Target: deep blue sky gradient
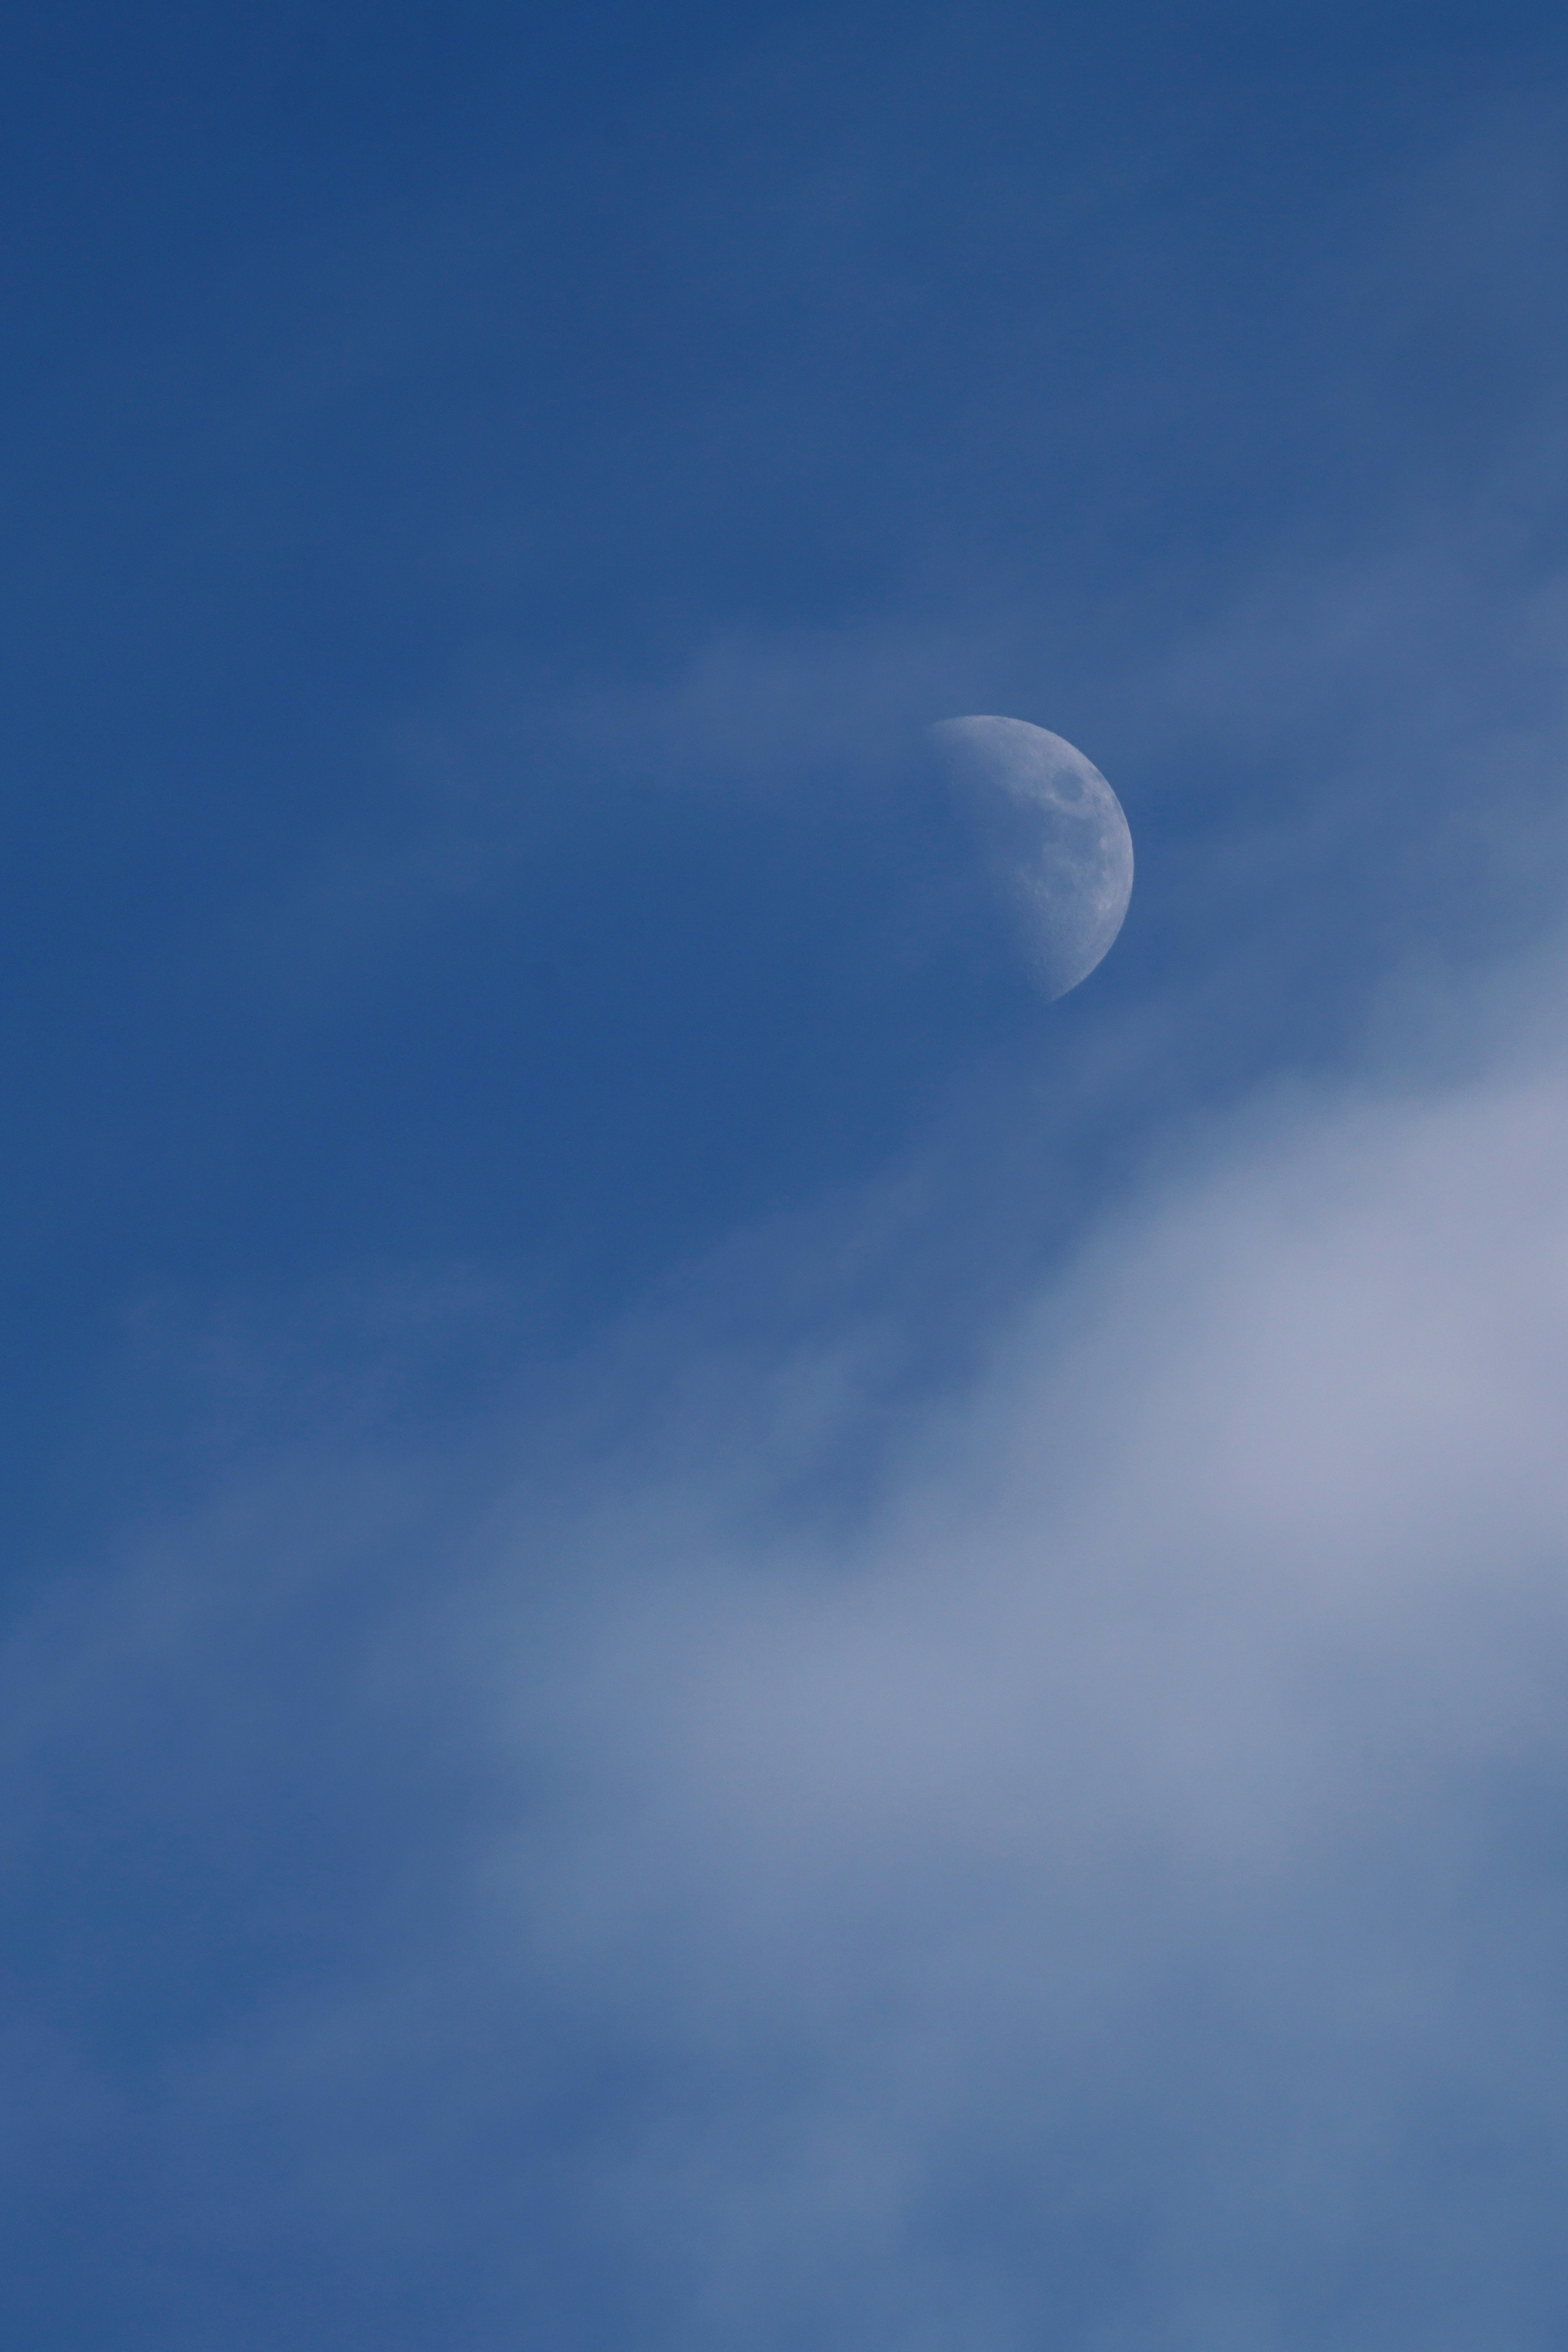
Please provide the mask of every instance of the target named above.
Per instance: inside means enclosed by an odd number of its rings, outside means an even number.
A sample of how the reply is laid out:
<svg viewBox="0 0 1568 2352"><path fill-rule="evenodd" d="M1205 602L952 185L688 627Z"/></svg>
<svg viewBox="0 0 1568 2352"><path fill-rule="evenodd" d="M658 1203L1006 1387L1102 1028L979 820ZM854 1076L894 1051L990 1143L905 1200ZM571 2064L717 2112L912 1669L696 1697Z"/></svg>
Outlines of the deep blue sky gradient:
<svg viewBox="0 0 1568 2352"><path fill-rule="evenodd" d="M882 986L856 911L898 861L879 811L672 804L647 784L697 762L689 745L621 743L614 772L548 739L563 706L653 690L723 633L924 630L957 647L890 699L904 728L957 701L1023 699L1092 747L1158 835L1123 671L1263 567L1401 543L1426 510L1490 501L1497 446L1541 427L1561 383L1562 326L1541 227L1428 288L1432 257L1400 220L1456 145L1501 220L1535 201L1511 115L1551 141L1553 57L1541 11L764 14L529 22L504 12L276 12L251 26L201 12L52 10L10 16L4 81L11 247L5 631L14 806L5 925L13 1296L39 1300L67 1380L137 1286L296 1282L350 1257L542 1256L584 1301L622 1300L676 1251L802 1182L876 1164L976 1041L942 990ZM1201 831L1242 796L1310 794L1316 746L1267 784L1202 735L1184 746L1182 825ZM1551 563L1557 541L1525 493L1497 520L1510 568ZM1160 907L1158 860L1143 884L1127 949ZM1436 233L1477 234L1462 184Z"/></svg>

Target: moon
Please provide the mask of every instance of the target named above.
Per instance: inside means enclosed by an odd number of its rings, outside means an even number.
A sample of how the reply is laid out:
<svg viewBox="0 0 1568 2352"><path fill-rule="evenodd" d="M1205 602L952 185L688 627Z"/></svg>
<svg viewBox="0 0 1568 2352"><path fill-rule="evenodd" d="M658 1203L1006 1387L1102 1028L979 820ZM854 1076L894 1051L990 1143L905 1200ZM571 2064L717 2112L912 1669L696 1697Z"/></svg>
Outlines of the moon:
<svg viewBox="0 0 1568 2352"><path fill-rule="evenodd" d="M980 828L990 871L1008 910L1019 946L1038 984L1052 1002L1078 985L1102 961L1121 928L1133 884L1133 853L1130 829L1117 796L1100 772L1075 746L1042 727L1004 716L970 716L939 721L929 731L955 786Z"/></svg>

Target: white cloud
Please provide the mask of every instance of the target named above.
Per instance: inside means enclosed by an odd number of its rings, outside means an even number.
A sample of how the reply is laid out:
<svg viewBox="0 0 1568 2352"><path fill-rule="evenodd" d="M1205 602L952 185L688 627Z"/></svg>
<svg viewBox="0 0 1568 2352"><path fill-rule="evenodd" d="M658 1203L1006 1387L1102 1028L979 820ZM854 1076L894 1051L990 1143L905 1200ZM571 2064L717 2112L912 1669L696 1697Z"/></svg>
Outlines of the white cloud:
<svg viewBox="0 0 1568 2352"><path fill-rule="evenodd" d="M1565 1905L1553 1830L1567 1792L1568 1065L1516 1033L1463 1079L1352 1083L1258 1103L1120 1206L1013 1322L964 1393L912 1408L866 1500L820 1508L800 1470L854 1423L880 1341L842 1329L750 1370L672 1318L630 1353L667 1391L528 1444L531 1471L405 1465L395 1480L320 1469L165 1543L100 1613L30 1653L26 1741L92 1785L129 1832L220 1859L231 1839L300 1916L300 1948L188 2031L159 2091L171 2182L200 2176L202 2149L242 2141L265 2177L226 2227L342 2227L394 2247L440 2240L449 2200L484 2209L488 2249L535 2318L581 2308L585 2240L647 2287L672 2342L885 2339L908 2345L1294 2343L1289 2280L1310 2273L1352 2297L1342 2342L1417 2340L1420 2258L1498 2341L1551 2257L1537 2158L1556 2126ZM363 1828L374 1865L320 1885L286 1851L293 1809ZM1384 2232L1396 2331L1353 2283L1370 2227Z"/></svg>

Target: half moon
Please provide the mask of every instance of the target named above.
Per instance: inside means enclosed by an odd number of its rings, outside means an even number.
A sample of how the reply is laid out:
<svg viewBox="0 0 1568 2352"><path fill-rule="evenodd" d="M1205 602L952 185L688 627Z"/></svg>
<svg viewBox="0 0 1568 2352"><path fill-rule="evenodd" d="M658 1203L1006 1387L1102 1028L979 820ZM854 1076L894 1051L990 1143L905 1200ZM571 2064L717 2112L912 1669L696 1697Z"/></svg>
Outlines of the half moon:
<svg viewBox="0 0 1568 2352"><path fill-rule="evenodd" d="M1102 774L1069 742L1039 726L1001 716L972 716L940 721L929 730L956 787L979 825L991 873L1009 912L1025 959L1048 999L1055 1000L1079 984L1102 961L1122 925L1134 879L1131 836L1120 801Z"/></svg>

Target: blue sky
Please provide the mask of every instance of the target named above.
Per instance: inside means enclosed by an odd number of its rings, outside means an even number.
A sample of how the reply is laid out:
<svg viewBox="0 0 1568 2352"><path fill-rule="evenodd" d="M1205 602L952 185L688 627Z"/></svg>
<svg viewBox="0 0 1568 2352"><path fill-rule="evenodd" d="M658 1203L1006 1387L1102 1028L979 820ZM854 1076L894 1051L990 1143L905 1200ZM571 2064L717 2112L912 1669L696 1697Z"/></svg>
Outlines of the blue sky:
<svg viewBox="0 0 1568 2352"><path fill-rule="evenodd" d="M0 1739L8 1785L0 2153L17 2227L0 2289L7 2341L69 2347L895 2347L895 2352L1546 2352L1564 2333L1568 1269L1564 731L1568 40L1539 7L604 10L142 9L14 8L0 40L6 243L5 1398ZM1080 990L1040 1002L922 745L932 719L1008 712L1080 744L1128 811L1139 874L1121 940Z"/></svg>

